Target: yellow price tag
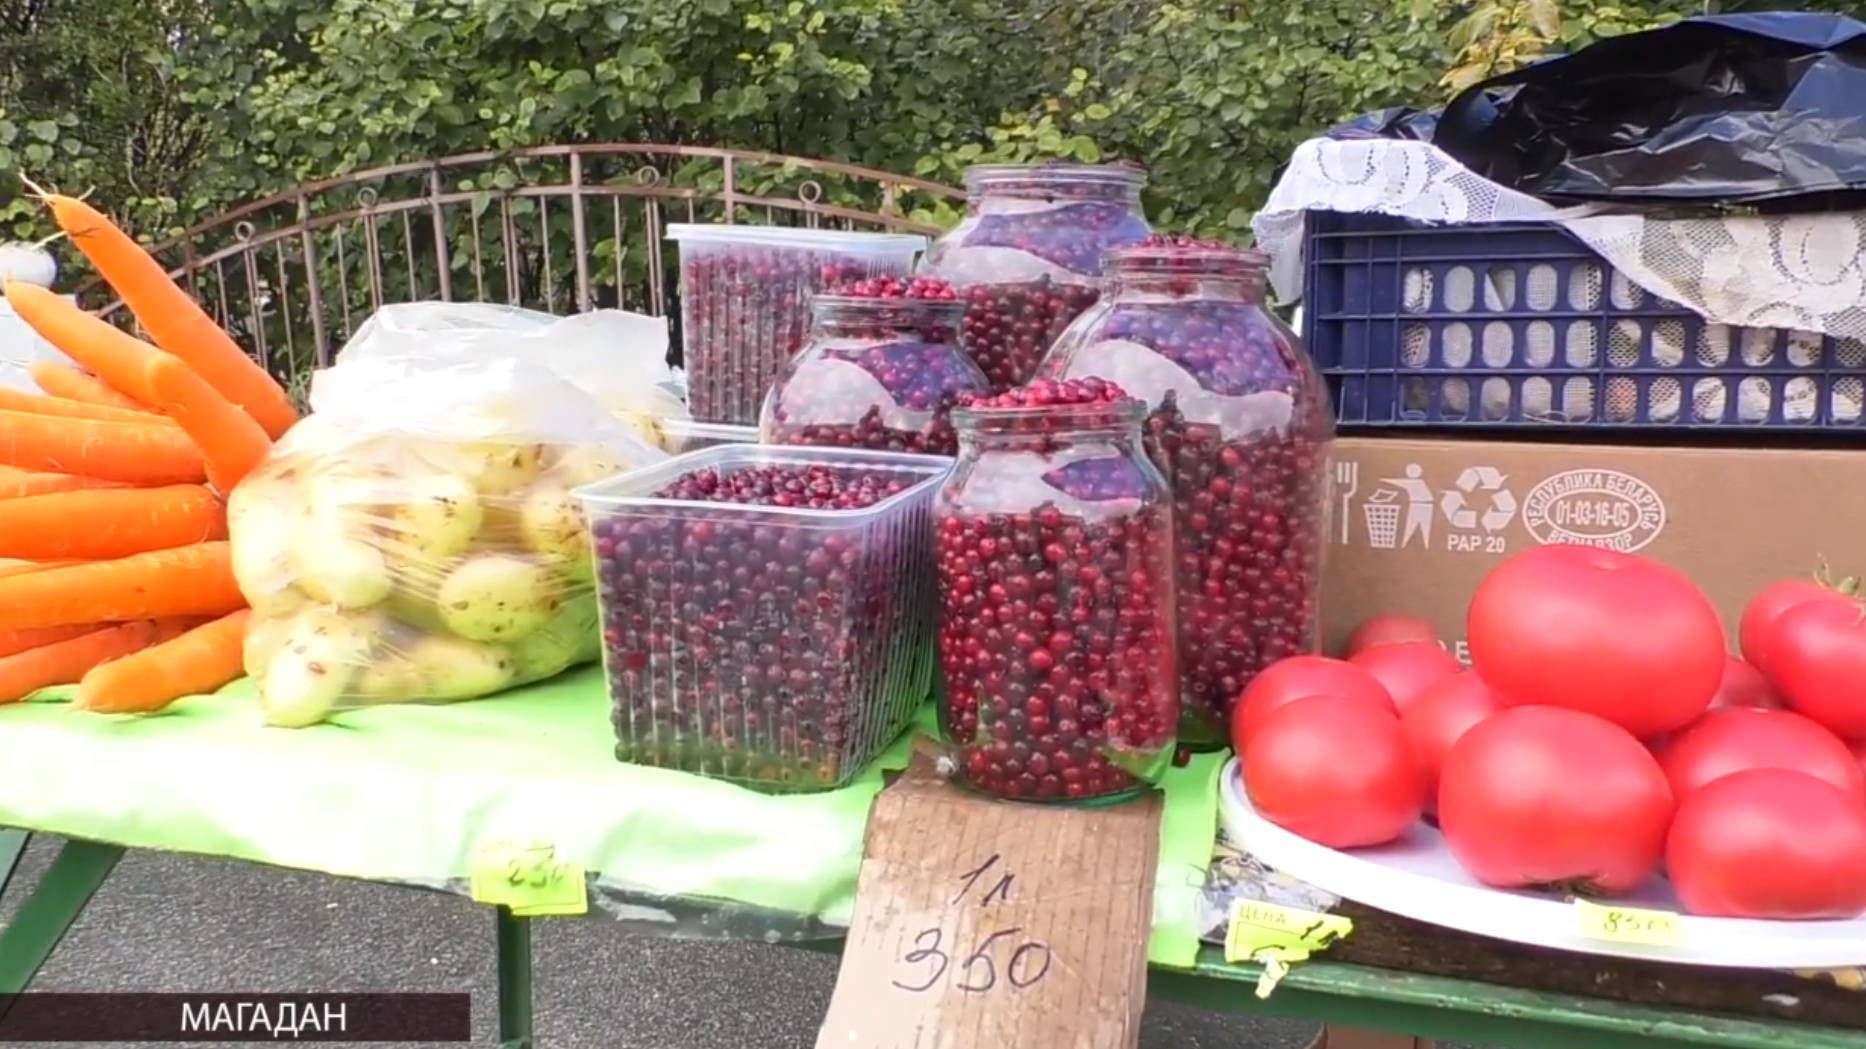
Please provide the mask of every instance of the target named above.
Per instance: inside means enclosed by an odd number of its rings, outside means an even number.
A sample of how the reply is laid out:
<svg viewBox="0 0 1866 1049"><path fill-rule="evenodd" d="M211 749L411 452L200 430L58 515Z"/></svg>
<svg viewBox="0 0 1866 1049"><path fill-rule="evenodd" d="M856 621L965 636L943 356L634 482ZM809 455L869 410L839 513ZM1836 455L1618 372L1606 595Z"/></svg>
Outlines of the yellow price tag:
<svg viewBox="0 0 1866 1049"><path fill-rule="evenodd" d="M507 907L517 916L582 915L588 912L587 888L584 870L578 865L556 859L554 846L538 842L522 845L496 841L484 847L476 854L470 874L471 897L476 902Z"/></svg>
<svg viewBox="0 0 1866 1049"><path fill-rule="evenodd" d="M1675 946L1681 938L1679 915L1669 912L1620 906L1602 905L1578 898L1574 903L1582 934L1590 939L1651 946Z"/></svg>
<svg viewBox="0 0 1866 1049"><path fill-rule="evenodd" d="M1255 959L1268 952L1275 952L1285 960L1302 960L1308 953L1320 950L1351 933L1354 924L1349 918L1259 901L1241 899L1234 902L1225 942L1226 960L1233 963Z"/></svg>

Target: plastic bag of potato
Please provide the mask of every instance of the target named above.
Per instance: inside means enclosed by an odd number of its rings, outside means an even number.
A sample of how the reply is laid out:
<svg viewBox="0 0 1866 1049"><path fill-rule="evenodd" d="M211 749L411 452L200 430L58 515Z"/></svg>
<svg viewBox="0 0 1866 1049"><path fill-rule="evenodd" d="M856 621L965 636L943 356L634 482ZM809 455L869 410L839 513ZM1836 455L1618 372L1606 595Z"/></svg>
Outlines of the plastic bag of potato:
<svg viewBox="0 0 1866 1049"><path fill-rule="evenodd" d="M292 430L228 501L235 576L254 610L244 655L269 725L302 726L319 722L334 710L375 704L469 699L548 677L599 656L600 632L588 538L572 488L665 457L588 396L549 371L510 356L423 367L404 361L345 360L313 378L311 415Z"/></svg>
<svg viewBox="0 0 1866 1049"><path fill-rule="evenodd" d="M650 442L657 440L657 424L664 419L688 419L686 400L676 390L676 374L667 361L669 342L667 319L615 309L600 309L565 317L509 305L431 301L385 305L364 322L344 349L340 364L407 362L422 368L483 359L488 353L518 357L529 364L547 367L591 397Z"/></svg>

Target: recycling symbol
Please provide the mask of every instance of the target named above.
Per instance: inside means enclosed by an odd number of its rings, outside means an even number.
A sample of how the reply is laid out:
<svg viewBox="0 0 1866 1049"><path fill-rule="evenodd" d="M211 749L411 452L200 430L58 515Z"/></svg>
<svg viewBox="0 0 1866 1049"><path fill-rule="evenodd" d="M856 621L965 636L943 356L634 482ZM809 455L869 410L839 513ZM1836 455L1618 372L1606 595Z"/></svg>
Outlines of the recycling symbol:
<svg viewBox="0 0 1866 1049"><path fill-rule="evenodd" d="M1446 517L1455 528L1467 529L1481 526L1485 532L1498 533L1511 522L1517 511L1517 503L1512 493L1504 488L1505 477L1497 468L1488 466L1472 466L1464 469L1453 487L1443 492L1440 505ZM1489 508L1480 513L1472 507L1466 497L1482 491L1488 494Z"/></svg>

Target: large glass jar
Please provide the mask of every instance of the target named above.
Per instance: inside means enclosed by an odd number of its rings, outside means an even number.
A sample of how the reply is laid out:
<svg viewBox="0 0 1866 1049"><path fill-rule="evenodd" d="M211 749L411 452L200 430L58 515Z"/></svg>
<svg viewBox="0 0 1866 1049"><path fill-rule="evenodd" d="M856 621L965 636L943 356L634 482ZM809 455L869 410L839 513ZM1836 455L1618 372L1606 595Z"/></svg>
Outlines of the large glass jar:
<svg viewBox="0 0 1866 1049"><path fill-rule="evenodd" d="M1149 235L1139 198L1146 174L1131 165L977 165L964 174L968 195L964 220L930 247L921 269L958 287L967 305L960 345L979 366L996 391L1027 383L1054 339L1098 297L1103 255L1108 249L1137 242Z"/></svg>
<svg viewBox="0 0 1866 1049"><path fill-rule="evenodd" d="M761 438L766 443L846 447L952 455L958 446L949 413L959 394L985 392L985 378L956 345L956 331L963 307L947 284L917 278L909 283L884 278L813 298L813 330L803 349L785 364L765 398L760 422Z"/></svg>
<svg viewBox="0 0 1866 1049"><path fill-rule="evenodd" d="M1229 710L1257 671L1284 656L1313 651L1317 641L1317 595L1327 516L1327 456L1334 425L1325 388L1298 338L1262 305L1267 258L1226 244L1158 236L1109 254L1107 294L1060 338L1041 370L1053 379L1094 375L1119 384L1150 407L1145 426L1147 447L1169 481L1175 513L1182 737L1195 747L1223 743Z"/></svg>
<svg viewBox="0 0 1866 1049"><path fill-rule="evenodd" d="M1034 396L1019 401L1016 390L992 400L1030 406L956 408L960 458L935 502L935 548L939 587L940 722L957 780L1002 798L1048 801L1112 798L1139 792L1171 763L1178 717L1172 594L1172 518L1164 480L1145 454L1139 430L1146 407L1107 383L1033 384Z"/></svg>

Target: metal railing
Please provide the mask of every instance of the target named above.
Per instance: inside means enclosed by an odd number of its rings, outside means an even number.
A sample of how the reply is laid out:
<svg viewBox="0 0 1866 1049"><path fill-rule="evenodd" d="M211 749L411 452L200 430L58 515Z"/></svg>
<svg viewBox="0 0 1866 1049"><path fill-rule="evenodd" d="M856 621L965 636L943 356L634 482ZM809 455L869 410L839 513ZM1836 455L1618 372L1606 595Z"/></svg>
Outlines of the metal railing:
<svg viewBox="0 0 1866 1049"><path fill-rule="evenodd" d="M614 306L665 316L679 293L670 277L677 256L663 236L667 222L724 222L936 233L964 197L955 187L849 164L740 150L652 144L587 144L475 153L381 167L308 184L232 209L150 249L260 363L295 386L325 363L360 322L382 304L423 299L502 302L559 313ZM101 311L121 324L130 320L114 300Z"/></svg>

